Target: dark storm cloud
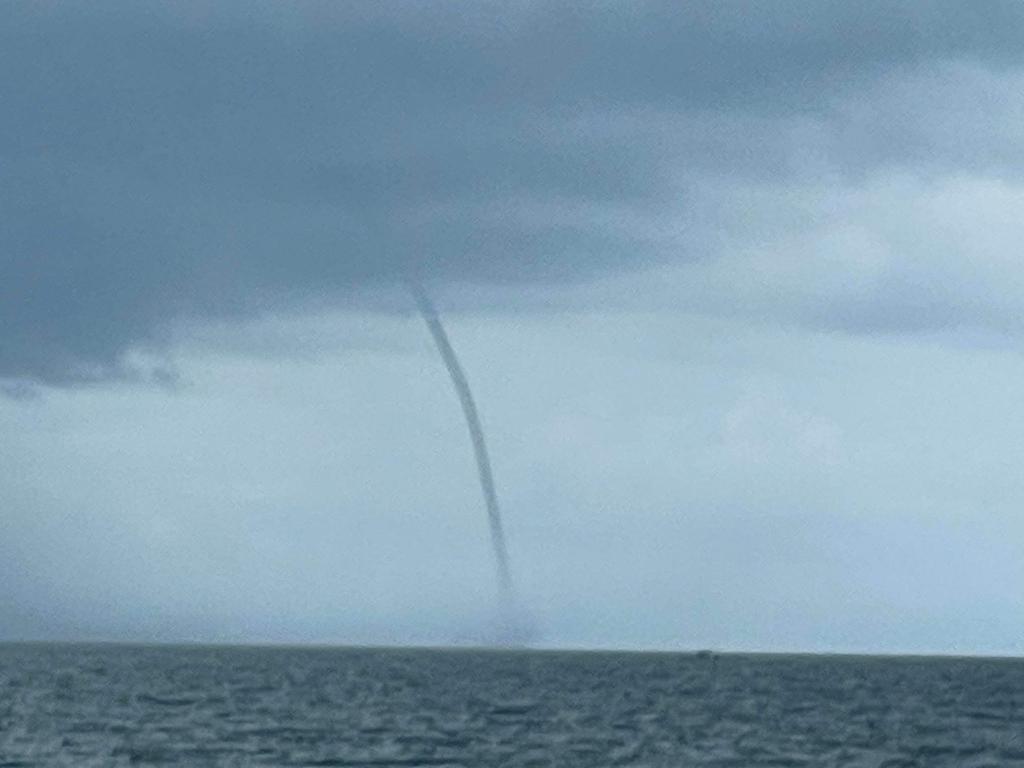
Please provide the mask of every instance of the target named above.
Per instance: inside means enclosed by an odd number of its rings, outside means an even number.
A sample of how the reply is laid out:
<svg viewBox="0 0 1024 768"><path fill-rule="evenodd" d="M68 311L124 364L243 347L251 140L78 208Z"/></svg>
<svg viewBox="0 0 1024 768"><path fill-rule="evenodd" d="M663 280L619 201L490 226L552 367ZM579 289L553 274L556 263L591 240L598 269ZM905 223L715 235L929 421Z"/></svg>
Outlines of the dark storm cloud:
<svg viewBox="0 0 1024 768"><path fill-rule="evenodd" d="M413 273L426 280L501 283L559 282L691 255L659 248L628 227L594 226L594 210L613 221L623 209L653 213L679 203L672 169L681 166L727 177L785 173L791 148L772 138L774 121L830 116L836 102L888 74L940 62L966 62L997 70L1016 67L1024 56L1024 7L1017 3L716 3L667 4L374 6L355 4L6 4L0 12L0 175L0 379L69 383L126 375L125 352L159 344L170 321L180 317L230 317L297 302L343 299ZM845 141L846 165L891 161L874 146ZM920 138L903 130L909 157Z"/></svg>

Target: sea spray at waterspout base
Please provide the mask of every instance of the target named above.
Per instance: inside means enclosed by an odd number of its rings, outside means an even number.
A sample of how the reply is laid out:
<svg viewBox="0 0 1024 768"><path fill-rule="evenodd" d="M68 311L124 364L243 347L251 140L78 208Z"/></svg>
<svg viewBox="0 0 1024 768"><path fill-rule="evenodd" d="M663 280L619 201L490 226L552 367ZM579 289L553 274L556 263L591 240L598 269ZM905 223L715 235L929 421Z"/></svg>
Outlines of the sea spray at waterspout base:
<svg viewBox="0 0 1024 768"><path fill-rule="evenodd" d="M503 525L490 460L478 411L468 381L435 307L420 283L408 282L409 289L439 351L459 398L470 436L487 514L497 577L500 621L503 626L500 632L504 640L521 641L525 625L516 601L511 575Z"/></svg>

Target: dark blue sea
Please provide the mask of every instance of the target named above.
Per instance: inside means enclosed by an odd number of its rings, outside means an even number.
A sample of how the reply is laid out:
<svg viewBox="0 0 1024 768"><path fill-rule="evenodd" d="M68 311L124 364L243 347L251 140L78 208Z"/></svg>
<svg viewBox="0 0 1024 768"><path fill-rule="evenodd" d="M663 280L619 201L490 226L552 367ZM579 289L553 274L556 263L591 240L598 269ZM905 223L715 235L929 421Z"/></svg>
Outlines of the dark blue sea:
<svg viewBox="0 0 1024 768"><path fill-rule="evenodd" d="M599 768L603 766L964 766L1024 766L1024 661L972 659L495 651L49 645L0 645L0 766L543 766Z"/></svg>

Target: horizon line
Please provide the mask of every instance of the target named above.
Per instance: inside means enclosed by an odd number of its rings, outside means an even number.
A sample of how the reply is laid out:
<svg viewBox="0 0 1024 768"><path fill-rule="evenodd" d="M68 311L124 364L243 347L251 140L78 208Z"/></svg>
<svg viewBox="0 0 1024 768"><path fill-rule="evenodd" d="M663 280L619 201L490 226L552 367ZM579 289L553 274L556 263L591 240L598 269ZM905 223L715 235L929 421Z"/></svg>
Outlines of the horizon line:
<svg viewBox="0 0 1024 768"><path fill-rule="evenodd" d="M440 644L422 643L352 643L325 641L220 641L174 640L0 638L0 646L101 646L146 648L288 650L329 651L362 650L373 651L486 652L569 654L673 655L705 658L721 656L750 657L836 657L840 658L986 660L1024 661L1024 652L982 652L969 653L942 651L776 650L760 650L745 648L694 647L690 648L581 645L515 645L459 643Z"/></svg>

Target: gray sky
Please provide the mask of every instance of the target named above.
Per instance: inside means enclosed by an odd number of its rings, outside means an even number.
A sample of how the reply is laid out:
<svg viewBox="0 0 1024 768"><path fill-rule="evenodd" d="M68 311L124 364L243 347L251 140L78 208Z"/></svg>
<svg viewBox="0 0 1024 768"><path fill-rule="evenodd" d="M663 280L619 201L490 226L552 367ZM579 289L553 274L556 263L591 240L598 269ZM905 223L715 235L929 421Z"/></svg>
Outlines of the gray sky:
<svg viewBox="0 0 1024 768"><path fill-rule="evenodd" d="M487 530L464 425L443 367L398 280L412 274L430 286L475 389L491 445L518 586L544 645L749 649L1023 653L1024 447L1024 263L1024 5L1017 2L774 2L554 4L4 3L0 17L0 487L0 638L466 643L487 636L495 593Z"/></svg>

